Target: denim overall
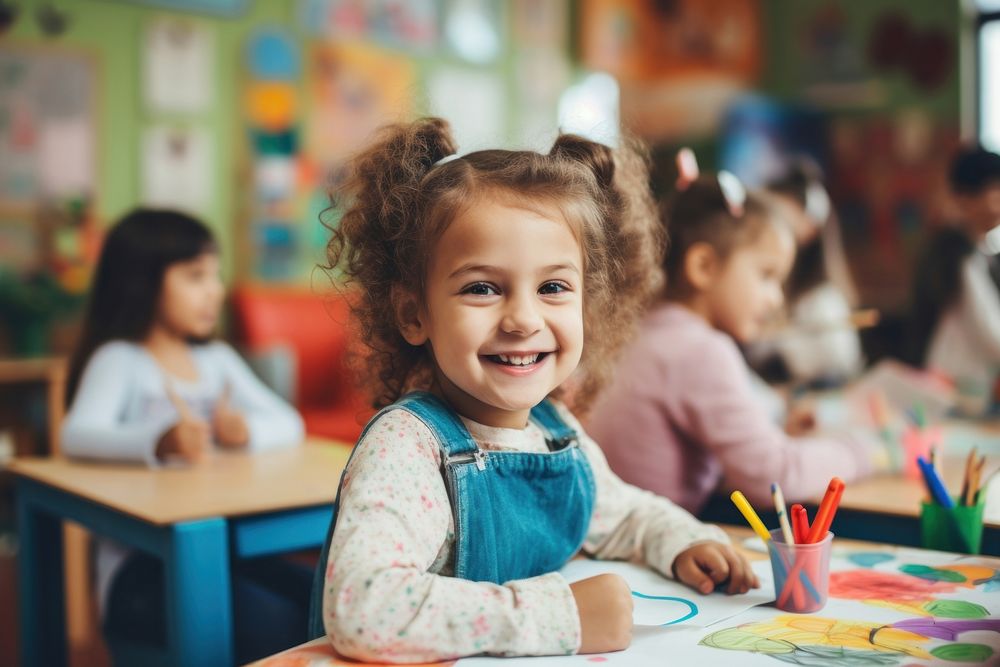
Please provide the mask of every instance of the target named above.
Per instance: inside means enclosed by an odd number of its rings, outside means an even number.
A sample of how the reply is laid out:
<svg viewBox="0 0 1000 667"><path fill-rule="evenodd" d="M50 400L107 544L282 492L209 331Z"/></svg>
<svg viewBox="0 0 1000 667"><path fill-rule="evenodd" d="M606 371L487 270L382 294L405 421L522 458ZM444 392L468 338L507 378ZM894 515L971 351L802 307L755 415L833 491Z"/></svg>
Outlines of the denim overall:
<svg viewBox="0 0 1000 667"><path fill-rule="evenodd" d="M565 423L553 405L547 400L531 409L530 420L544 431L550 452L481 451L458 416L437 397L424 391L409 394L383 410L366 425L365 433L387 409L405 409L422 421L435 434L441 454L442 470L455 521L454 577L498 584L556 571L576 554L584 540L592 514L595 492L592 470L577 443L576 432ZM322 617L322 600L329 545L335 529L343 480L342 476L329 529L316 572L311 603L309 637L325 635Z"/></svg>

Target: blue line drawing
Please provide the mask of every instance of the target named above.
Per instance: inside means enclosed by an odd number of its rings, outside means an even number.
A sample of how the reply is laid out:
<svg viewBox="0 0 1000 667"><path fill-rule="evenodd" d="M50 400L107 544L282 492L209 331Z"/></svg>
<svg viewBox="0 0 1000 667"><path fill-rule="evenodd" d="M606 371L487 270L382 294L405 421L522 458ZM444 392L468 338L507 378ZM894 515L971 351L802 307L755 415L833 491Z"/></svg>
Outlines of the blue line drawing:
<svg viewBox="0 0 1000 667"><path fill-rule="evenodd" d="M693 602L685 598L670 596L660 596L648 595L634 591L632 591L632 596L643 599L652 600L672 601L682 603L689 607L689 612L680 618L660 624L660 626L666 626L681 623L690 619L698 614L698 606Z"/></svg>

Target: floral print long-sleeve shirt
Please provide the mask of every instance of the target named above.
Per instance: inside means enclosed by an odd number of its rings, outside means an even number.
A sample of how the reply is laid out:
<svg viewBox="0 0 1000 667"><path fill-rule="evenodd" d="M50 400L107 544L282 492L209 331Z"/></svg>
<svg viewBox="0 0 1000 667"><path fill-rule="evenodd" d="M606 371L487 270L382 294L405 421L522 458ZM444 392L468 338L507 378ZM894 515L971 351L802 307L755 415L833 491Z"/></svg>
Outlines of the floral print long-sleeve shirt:
<svg viewBox="0 0 1000 667"><path fill-rule="evenodd" d="M571 589L557 572L498 585L453 578L454 520L442 473L439 447L429 428L410 413L400 408L383 414L358 444L344 480L336 529L330 546L324 589L323 612L326 631L336 650L347 656L368 661L425 662L486 653L503 656L573 654L580 646L580 622ZM694 542L706 540L729 541L720 528L703 524L668 500L621 481L609 468L600 447L584 433L577 420L560 404L560 414L580 435L580 446L592 467L596 488L595 504L583 551L596 558L642 561L669 577L675 557ZM489 427L462 418L471 435L483 450L547 452L544 433L532 423L523 429Z"/></svg>

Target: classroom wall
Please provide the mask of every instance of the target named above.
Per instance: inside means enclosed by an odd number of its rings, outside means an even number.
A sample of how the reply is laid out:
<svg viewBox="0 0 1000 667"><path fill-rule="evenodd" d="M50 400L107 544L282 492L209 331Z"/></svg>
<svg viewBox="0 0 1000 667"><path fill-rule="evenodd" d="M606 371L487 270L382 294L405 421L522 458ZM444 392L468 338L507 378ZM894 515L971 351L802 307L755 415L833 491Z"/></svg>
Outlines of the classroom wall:
<svg viewBox="0 0 1000 667"><path fill-rule="evenodd" d="M824 9L838 9L845 22L847 43L857 47L852 55L857 57L860 75L877 78L886 87L887 99L876 105L841 109L838 114L879 113L912 107L917 107L944 121L958 122L960 114L961 91L957 60L953 62L946 83L931 91L915 86L910 78L900 69L884 71L872 66L866 55L872 28L878 19L891 11L905 17L916 31L938 27L958 42L966 19L960 0L867 0L863 2L819 0L765 0L762 4L763 28L765 32L766 64L762 71L761 88L766 93L785 100L803 100L802 85L807 82L806 62L802 57L802 42L806 40L811 18Z"/></svg>
<svg viewBox="0 0 1000 667"><path fill-rule="evenodd" d="M213 136L217 177L216 194L204 216L221 242L227 279L233 278L239 262L234 253L242 250L239 221L246 207L242 189L248 186L246 132L241 99L244 50L248 38L256 29L271 25L283 28L304 41L314 38L303 34L296 13L299 3L288 0L249 0L246 12L232 18L185 12L175 12L126 1L92 0L63 0L53 4L70 17L67 32L54 38L43 35L32 15L41 2L22 3L22 12L13 29L1 38L7 43L36 47L77 49L95 59L100 77L98 147L99 178L95 212L100 224L107 225L139 202L141 169L140 143L144 126L151 121L185 122L184 116L152 116L144 107L140 80L143 32L149 20L160 15L183 17L211 27L214 32L217 76L216 101L210 110L191 119L206 128ZM418 90L414 91L416 113L427 113L428 105L423 86L429 73L442 64L457 64L454 57L438 50L426 56L412 56L417 72ZM505 43L500 56L494 64L466 67L500 76L509 90L513 87L515 72L510 29L501 32ZM518 98L515 94L504 95L506 123L505 130L508 140L516 134Z"/></svg>
<svg viewBox="0 0 1000 667"><path fill-rule="evenodd" d="M763 93L782 102L816 109L826 129L824 147L830 188L839 211L852 268L864 303L878 307L888 315L902 314L908 306L912 262L927 231L953 215L945 176L951 153L971 129L970 38L973 19L959 0L770 0L762 4L766 54L760 85Z"/></svg>
<svg viewBox="0 0 1000 667"><path fill-rule="evenodd" d="M832 182L832 189L849 203L848 242L874 250L852 254L865 302L900 311L909 279L906 268L925 229L941 216L942 158L958 137L964 112L959 68L960 36L969 23L958 0L760 0L762 65L754 89L783 102L817 105L833 125L842 121L857 122L864 132L878 132L903 117L927 119L935 135L938 163L907 164L907 181L901 185L892 183L848 184ZM227 280L255 275L246 257L250 254L247 191L251 174L241 94L244 88L244 50L248 37L264 25L282 27L305 44L314 37L304 34L296 13L300 3L289 0L248 0L245 12L231 19L167 10L128 0L61 0L53 5L70 16L69 31L55 38L43 36L32 15L43 2L20 2L23 13L3 42L79 50L94 57L101 75L98 148L99 182L95 213L100 224L107 224L140 201L141 141L144 126L154 121L185 119L150 115L143 105L140 77L143 32L149 21L159 15L183 17L211 27L215 35L217 79L216 104L194 120L213 135L217 192L204 216L220 238ZM893 11L903 18L916 35L937 29L953 42L947 74L942 83L931 88L916 83L902 67L881 69L868 62L873 27ZM516 41L511 16L515 3L501 2L503 50L495 64L474 66L459 62L442 47L425 56L407 55L416 68L415 113L427 112L426 84L430 74L443 65L455 65L501 77L505 86L505 140L523 146L523 101L518 84L518 55L526 50ZM830 35L816 37L816 17L825 13L839 29L832 34L845 48L843 78L849 83L872 84L878 93L868 100L820 105L806 91L820 79L807 44ZM717 165L718 135L672 138L652 147L668 164L676 143L693 144L707 169ZM580 36L568 29L571 44L562 49L573 70L579 72ZM572 25L586 3L571 0L566 19ZM315 213L303 214L303 224L316 226ZM878 172L895 173L900 165L888 163ZM308 257L302 263L299 279L307 280ZM906 190L892 201L877 202L898 190Z"/></svg>

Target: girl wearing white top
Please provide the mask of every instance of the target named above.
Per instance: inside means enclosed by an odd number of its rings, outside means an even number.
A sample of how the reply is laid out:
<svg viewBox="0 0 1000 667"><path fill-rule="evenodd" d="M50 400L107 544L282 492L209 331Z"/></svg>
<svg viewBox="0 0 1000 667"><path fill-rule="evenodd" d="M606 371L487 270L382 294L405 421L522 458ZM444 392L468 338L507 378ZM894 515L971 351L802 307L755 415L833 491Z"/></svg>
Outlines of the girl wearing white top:
<svg viewBox="0 0 1000 667"><path fill-rule="evenodd" d="M766 367L776 363L782 367L777 379L809 384L840 384L856 375L863 366L862 348L857 331L849 325L852 308L857 305L857 295L845 256L837 217L822 181L822 174L818 166L808 159L800 158L792 163L783 176L769 186L768 190L790 206L788 218L798 247L795 261L786 283L787 325L772 335L754 344L748 354L755 366Z"/></svg>
<svg viewBox="0 0 1000 667"><path fill-rule="evenodd" d="M992 404L994 384L1000 371L1000 290L997 283L1000 272L995 249L987 242L988 233L1000 226L1000 156L978 147L962 149L952 162L950 182L960 216L957 224L939 229L929 238L917 264L913 289L908 360L950 378L956 384L959 410L971 416L982 415Z"/></svg>
<svg viewBox="0 0 1000 667"><path fill-rule="evenodd" d="M160 465L169 459L196 465L210 455L213 448L256 451L299 445L305 433L300 415L264 386L226 343L212 339L224 297L217 246L208 228L192 217L169 211L135 210L109 231L100 257L80 343L70 363L67 392L69 410L61 432L61 450L70 457ZM97 587L105 619L105 631L113 653L118 639L162 644L164 627L162 563L151 557L104 540L98 544ZM235 580L237 657L243 661L266 655L305 638L304 602L289 600L283 608L256 628L246 629L254 619L245 610L254 609L255 619L265 615L263 609L290 596L265 590L287 588L288 578L298 576L289 564L276 561L257 584L239 577ZM300 633L280 627L289 610L298 610ZM308 600L308 570L303 570L299 587Z"/></svg>

